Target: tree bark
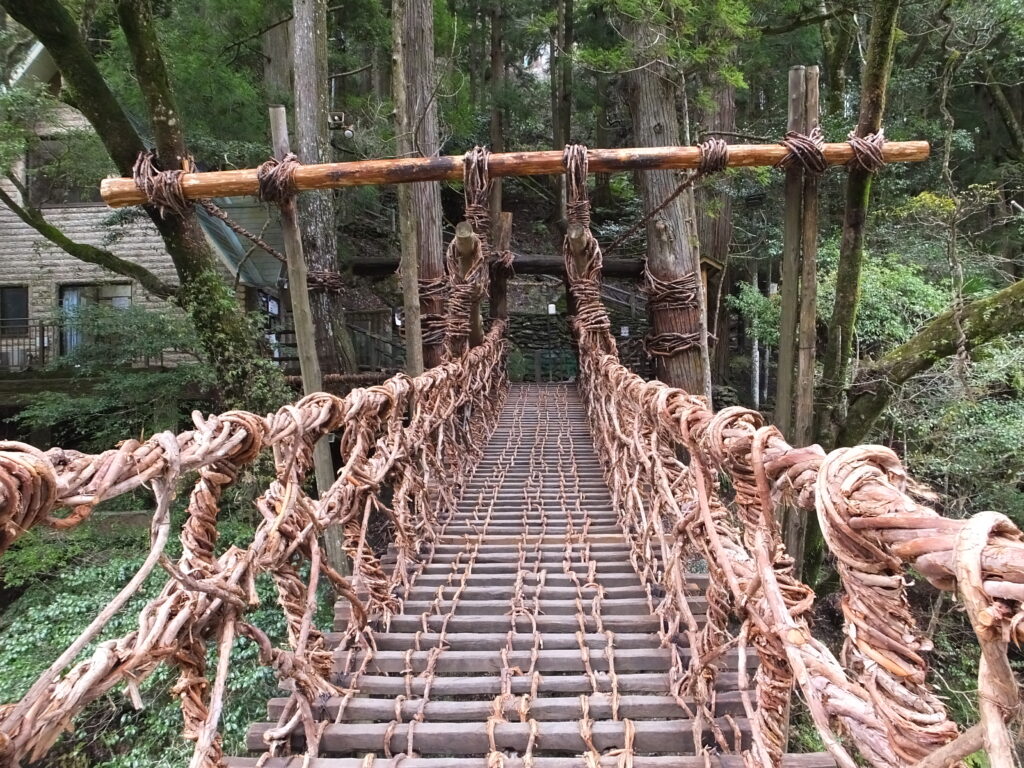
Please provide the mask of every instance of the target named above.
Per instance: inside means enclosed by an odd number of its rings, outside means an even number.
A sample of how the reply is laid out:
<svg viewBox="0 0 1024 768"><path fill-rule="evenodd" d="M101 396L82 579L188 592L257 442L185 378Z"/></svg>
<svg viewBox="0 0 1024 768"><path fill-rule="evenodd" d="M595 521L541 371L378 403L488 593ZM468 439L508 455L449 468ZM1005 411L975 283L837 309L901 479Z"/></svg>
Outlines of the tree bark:
<svg viewBox="0 0 1024 768"><path fill-rule="evenodd" d="M826 107L828 114L835 116L842 115L846 91L846 65L854 44L857 26L852 13L840 13L832 18L824 20L821 27L821 33L823 52L824 77L826 94Z"/></svg>
<svg viewBox="0 0 1024 768"><path fill-rule="evenodd" d="M327 0L294 0L292 42L293 78L297 154L303 163L330 162L327 116ZM321 371L325 374L354 373L357 369L357 362L345 322L345 311L338 293L325 290L314 281L310 284L310 305L316 334L317 350ZM334 195L330 190L303 193L298 199L304 255L309 273L338 273L338 266Z"/></svg>
<svg viewBox="0 0 1024 768"><path fill-rule="evenodd" d="M888 353L876 362L861 369L849 393L847 417L838 435L837 445L848 446L857 444L865 439L872 426L887 406L895 392L912 377L929 369L941 361L957 353L956 318L952 309L933 320L911 339ZM965 305L961 311L961 323L968 352L998 337L1024 330L1024 281L1019 281L996 293Z"/></svg>
<svg viewBox="0 0 1024 768"><path fill-rule="evenodd" d="M399 154L405 156L436 156L439 151L434 61L433 4L427 0L395 0L392 7L394 38L394 93ZM440 185L436 182L423 182L399 186L399 207L402 259L407 263L417 259L420 284L443 280L444 274L441 229ZM438 365L443 358L443 323L444 301L435 293L419 297L419 304L424 323L423 360L426 368Z"/></svg>
<svg viewBox="0 0 1024 768"><path fill-rule="evenodd" d="M504 131L504 105L506 82L505 71L504 36L505 15L502 0L495 0L492 5L490 15L490 87L491 98L489 131L490 135L490 150L496 153L505 152ZM491 183L489 206L492 224L492 229L496 227L502 207L502 180L496 177Z"/></svg>
<svg viewBox="0 0 1024 768"><path fill-rule="evenodd" d="M680 308L659 308L651 314L653 334L684 334L690 336L690 342L657 359L658 377L667 384L710 398L710 370L708 354L705 303L700 272L700 263L696 238L691 236L694 210L684 211L685 195L672 202L647 222L647 268L656 279L670 281L693 275L697 285L695 306ZM680 137L676 106L676 84L673 73L656 60L628 72L626 79L635 143L642 147L678 144ZM661 171L638 172L638 183L646 214L654 210L678 187L679 179L675 173ZM650 23L629 21L625 26L625 33L635 51L647 51L658 33Z"/></svg>
<svg viewBox="0 0 1024 768"><path fill-rule="evenodd" d="M851 169L848 176L842 237L836 279L836 292L828 333L827 345L823 356L824 368L817 428L818 439L826 448L834 444L836 435L845 415L845 389L853 347L853 342L860 290L860 283L864 250L864 234L871 189L872 174L857 166ZM868 48L862 81L860 115L855 135L863 137L880 130L894 51L896 24L900 0L874 0Z"/></svg>

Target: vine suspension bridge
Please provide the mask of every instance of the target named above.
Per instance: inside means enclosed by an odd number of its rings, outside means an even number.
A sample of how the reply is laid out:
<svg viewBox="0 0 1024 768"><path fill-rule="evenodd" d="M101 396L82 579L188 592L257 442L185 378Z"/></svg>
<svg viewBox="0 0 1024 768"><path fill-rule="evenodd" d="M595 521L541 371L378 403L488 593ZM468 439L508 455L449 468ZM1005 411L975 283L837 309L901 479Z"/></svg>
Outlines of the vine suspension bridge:
<svg viewBox="0 0 1024 768"><path fill-rule="evenodd" d="M938 515L889 449L793 447L758 412L736 407L713 413L705 399L638 376L620 364L601 296L601 249L589 230L586 174L631 168L692 168L683 184L726 167L793 161L827 164L922 159L926 143L885 143L880 136L831 145L809 136L777 146L588 150L491 156L479 148L466 156L200 174L146 168L147 179L104 181L108 202L180 205L228 193L291 196L303 188L465 177L467 217L477 236L469 261L448 250L443 327L445 362L414 378L403 374L341 397L316 392L267 416L240 411L194 418L193 430L125 442L99 455L0 443L0 553L36 524L65 528L83 523L97 504L145 485L155 495L151 551L137 574L18 702L0 708L0 767L40 759L89 703L119 685L141 706L139 683L163 663L177 668L185 737L195 743L192 766L487 768L815 766L945 766L983 747L996 768L1014 765L1010 723L1018 712L1018 689L1007 658L1008 643L1024 640L1024 538L1007 518L991 511L960 521ZM579 382L569 385L509 385L505 371L505 319L495 317L483 338L474 338L473 317L493 272L511 266L489 247L485 203L491 175L566 172L570 229L563 250L580 365ZM980 643L979 723L961 733L928 683L928 639L916 625L907 600L906 569L960 596ZM845 642L839 659L810 630L814 592L796 578L777 523L783 508L818 517L842 581ZM269 719L248 731L249 756L225 757L219 733L232 647L240 636L254 643L287 695L268 702ZM261 521L248 547L217 547L220 495L264 452L272 452L275 477L256 502ZM143 608L133 633L95 644L96 638L159 565L169 574L164 590ZM288 645L277 648L249 618L260 574L271 576L287 626ZM799 691L827 752L785 754L792 691ZM330 433L338 436L342 468L317 500L304 490L318 440ZM174 488L194 475L177 563L165 556ZM352 566L348 576L328 561L319 536L331 526L339 528ZM332 633L317 628L318 590L326 582L339 595ZM678 285L654 285L663 301L694 302ZM375 547L370 529L387 531L386 551ZM687 341L660 339L670 349Z"/></svg>

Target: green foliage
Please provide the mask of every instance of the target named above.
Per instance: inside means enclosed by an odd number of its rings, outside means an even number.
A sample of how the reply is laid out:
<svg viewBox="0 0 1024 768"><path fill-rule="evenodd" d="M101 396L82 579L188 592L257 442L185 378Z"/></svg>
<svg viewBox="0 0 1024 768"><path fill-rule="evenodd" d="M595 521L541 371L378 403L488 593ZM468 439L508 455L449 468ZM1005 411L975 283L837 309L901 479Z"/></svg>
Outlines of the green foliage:
<svg viewBox="0 0 1024 768"><path fill-rule="evenodd" d="M88 534L50 534L49 550L60 549L61 542L77 542L63 562L40 563L26 591L0 618L0 704L16 701L50 662L64 650L136 571L143 559L138 553L148 548L147 528L112 528L103 548L81 546ZM77 721L73 731L63 737L41 765L51 768L163 766L178 768L187 765L190 750L181 733L182 723L177 697L171 692L178 676L172 668L163 665L139 687L146 708L136 712L122 690L116 688L91 704ZM227 753L244 752L244 732L250 722L259 718L266 701L277 689L272 671L258 664L256 646L240 638L234 645L221 729ZM137 596L113 619L97 642L125 635L136 627L138 613L146 601L155 597L168 577L158 568ZM267 632L273 642L280 642L286 633L272 582L265 576L256 582L263 607L250 611L246 618ZM36 542L22 540L12 553L41 550ZM237 531L243 541L251 540L252 527ZM207 663L211 670L216 660L212 649ZM96 646L94 642L80 657L85 659ZM94 545L102 542L99 536L92 536Z"/></svg>
<svg viewBox="0 0 1024 768"><path fill-rule="evenodd" d="M750 331L761 343L776 346L779 342L779 332L781 317L781 299L779 294L765 296L752 283L740 283L738 293L726 297L729 306L738 312L749 325Z"/></svg>
<svg viewBox="0 0 1024 768"><path fill-rule="evenodd" d="M38 123L46 120L54 111L56 103L46 92L45 87L40 84L34 84L30 86L19 86L8 88L0 88L0 173L9 173L24 159L26 146L36 139L34 128Z"/></svg>
<svg viewBox="0 0 1024 768"><path fill-rule="evenodd" d="M263 59L258 36L245 40L262 28L285 17L290 5L282 0L266 3L256 0L187 0L180 2L161 4L156 24L158 37L190 148L200 163L208 167L249 167L265 160L269 150L266 135L266 99L263 89ZM126 66L130 59L125 38L112 15L101 16L96 26L106 30L109 40L100 57L101 71L118 98L136 117L147 114L140 92L130 67Z"/></svg>
<svg viewBox="0 0 1024 768"><path fill-rule="evenodd" d="M959 516L986 509L996 509L1024 525L1024 458L1019 450L1024 441L1024 337L1001 340L975 352L974 361L963 381L953 368L940 369L925 380L916 382L889 409L885 423L880 429L883 435L902 444L906 460L914 474L942 492L946 513Z"/></svg>
<svg viewBox="0 0 1024 768"><path fill-rule="evenodd" d="M903 259L898 252L880 256L866 255L861 278L860 300L856 322L857 341L862 355L876 354L909 339L927 319L947 308L949 301L947 292L926 279L920 267ZM831 241L822 247L819 259L819 317L826 321L830 316L835 294L836 265L838 261L838 243Z"/></svg>
<svg viewBox="0 0 1024 768"><path fill-rule="evenodd" d="M105 450L128 436L142 437L158 430L181 427L194 407L202 407L215 381L212 369L200 360L194 329L181 312L157 311L135 306L121 309L88 305L60 318L64 334L75 334L82 342L69 353L54 360L51 367L69 370L82 383L71 391L44 391L28 398L26 406L15 417L27 428L56 428L58 442L84 443L86 447ZM165 363L175 362L171 367L155 367Z"/></svg>

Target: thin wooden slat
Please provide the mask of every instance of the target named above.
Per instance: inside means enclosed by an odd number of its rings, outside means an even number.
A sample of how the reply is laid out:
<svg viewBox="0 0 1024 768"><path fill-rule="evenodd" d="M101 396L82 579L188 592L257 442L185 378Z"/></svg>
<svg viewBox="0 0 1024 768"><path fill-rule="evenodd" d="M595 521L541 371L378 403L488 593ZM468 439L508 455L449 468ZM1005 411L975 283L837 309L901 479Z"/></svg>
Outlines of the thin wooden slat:
<svg viewBox="0 0 1024 768"><path fill-rule="evenodd" d="M487 754L489 748L488 724L482 721L453 724L428 722L415 723L414 745L417 754L454 756ZM390 734L389 746L393 753L404 752L408 743L408 724L371 723L349 724L330 723L324 728L321 740L321 753L382 752L385 734ZM693 724L687 719L637 721L633 723L635 736L634 747L637 752L679 755L693 754ZM579 722L536 722L538 733L536 750L548 753L580 753L588 749L580 733ZM499 750L525 751L531 735L532 723L504 722L493 725L493 738ZM622 721L594 721L591 728L594 746L600 751L623 748L625 727ZM276 726L270 723L258 723L251 727L245 739L250 750L263 748L263 731ZM744 718L734 718L745 744L749 742L749 724ZM719 717L715 723L728 734L733 734L733 723ZM293 747L300 750L304 740L301 730L293 735ZM713 744L710 727L706 726L702 737L706 747Z"/></svg>
<svg viewBox="0 0 1024 768"><path fill-rule="evenodd" d="M431 683L431 698L454 696L464 697L494 696L502 692L502 681L496 676L467 676L463 677L437 677ZM644 693L662 695L670 688L667 673L625 673L616 676L617 687L621 694L637 694ZM587 675L542 675L538 690L543 694L588 694L593 692L592 679ZM407 695L407 682L404 676L386 676L365 674L358 677L357 688L362 695L385 696ZM715 679L715 689L723 691L736 690L737 673L719 673ZM530 693L533 681L527 676L511 677L511 693L518 695ZM409 683L412 695L422 697L426 679L415 676ZM612 682L608 673L597 671L595 675L601 691L611 691ZM347 676L338 676L337 683L343 686L353 681Z"/></svg>
<svg viewBox="0 0 1024 768"><path fill-rule="evenodd" d="M686 716L675 697L666 695L627 695L619 697L618 712L620 717L637 720L677 718ZM439 701L430 699L422 710L425 721L456 721L485 720L493 714L493 701L483 700ZM568 697L544 697L530 701L528 717L539 720L578 720L582 715L580 696ZM396 717L396 704L390 700L356 697L346 702L343 719L350 722L380 720L389 721ZM589 716L594 719L613 719L611 694L599 693L587 695ZM718 715L743 713L743 706L739 692L721 693L716 698L716 707ZM319 720L337 720L341 697L335 697L317 703L312 714ZM418 714L423 702L416 699L406 699L400 703L401 719L408 721ZM268 704L268 719L273 720L279 717L289 700L285 698L274 698Z"/></svg>
<svg viewBox="0 0 1024 768"><path fill-rule="evenodd" d="M454 156L368 160L340 163L300 166L293 175L296 190L304 190L428 181L461 180L464 172L464 156ZM673 146L623 149L593 149L588 151L588 169L591 174L638 170L697 168L702 153L698 147ZM192 199L253 195L259 191L256 168L181 175L181 182L185 197ZM563 151L495 153L488 157L490 177L564 174ZM788 152L779 144L762 145L730 145L728 149L728 167L775 166ZM101 181L101 194L105 202L112 207L142 204L146 199L131 178L108 178ZM926 159L930 151L927 141L887 142L882 154L886 162L912 162ZM824 156L830 165L846 163L853 158L853 150L848 143L830 143L823 146Z"/></svg>
<svg viewBox="0 0 1024 768"><path fill-rule="evenodd" d="M684 756L633 756L632 768L745 768L743 758L738 755L712 755L706 757ZM373 768L491 768L486 757L461 758L424 758L403 756L396 759L374 758ZM502 762L503 768L593 768L593 764L582 757L534 757L528 764L521 757L505 756ZM782 768L836 768L835 760L827 753L785 754L782 759ZM313 758L308 768L365 768L364 758ZM265 768L300 768L303 759L299 757L271 758L261 765ZM226 768L256 768L258 758L239 758L225 758ZM598 758L598 768L621 768L621 755L603 755Z"/></svg>
<svg viewBox="0 0 1024 768"><path fill-rule="evenodd" d="M460 600L457 605L458 614L479 616L504 615L511 611L509 601L479 600ZM632 615L645 605L635 600L621 600L612 599L601 601L601 618L623 615ZM540 612L547 616L568 615L575 616L577 612L576 602L569 600L547 600L542 597L540 601ZM406 613L415 615L426 612L444 614L448 613L453 606L449 600L439 602L435 609L433 601L407 601L404 606ZM706 600L701 596L694 596L688 600L692 613L701 614L706 613ZM589 606L590 600L585 600L584 609L586 616L591 613Z"/></svg>
<svg viewBox="0 0 1024 768"><path fill-rule="evenodd" d="M459 651L449 650L440 654L435 661L435 671L437 675L498 674L503 667L501 654L497 650L481 651ZM630 672L661 672L670 670L672 660L670 650L663 648L639 648L635 649L616 649L613 654L614 667L617 673ZM423 673L430 660L430 651L376 651L373 655L368 667L370 671L388 674L402 674L408 669L413 675ZM586 669L579 650L545 650L538 651L535 669L542 673L583 673ZM532 659L530 651L518 650L507 653L509 668L530 669ZM595 671L609 671L609 666L604 648L589 649L589 665ZM352 661L347 668L359 668L366 653L360 650L342 651L335 651L336 668L340 671L340 665L346 657L352 656ZM722 665L726 668L736 668L737 652L731 651L722 657ZM747 654L745 658L749 668L756 667L758 660L757 654ZM691 655L689 648L678 648L679 655L685 664Z"/></svg>
<svg viewBox="0 0 1024 768"><path fill-rule="evenodd" d="M509 632L481 632L455 633L449 632L444 635L445 648L451 650L499 650L505 647L509 639ZM428 649L436 646L441 638L440 634L432 633L426 634L377 632L374 636L378 650L403 650L415 647L418 642L421 649ZM660 637L651 633L629 632L613 633L615 649L659 647ZM542 645L545 650L579 649L578 635L572 633L543 633ZM518 632L511 635L512 649L517 650L530 650L534 644L533 632ZM588 647L594 649L606 647L609 637L603 633L588 633L583 636ZM329 648L336 647L345 635L331 632L325 634L325 640ZM685 644L685 635L680 635L675 641L681 645Z"/></svg>

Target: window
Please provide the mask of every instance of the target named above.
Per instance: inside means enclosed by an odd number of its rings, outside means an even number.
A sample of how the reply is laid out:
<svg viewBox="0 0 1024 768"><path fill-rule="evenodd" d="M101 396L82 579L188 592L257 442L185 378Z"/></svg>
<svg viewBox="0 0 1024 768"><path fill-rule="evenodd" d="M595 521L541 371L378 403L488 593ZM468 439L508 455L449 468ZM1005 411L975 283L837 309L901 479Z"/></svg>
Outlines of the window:
<svg viewBox="0 0 1024 768"><path fill-rule="evenodd" d="M132 301L132 286L129 282L121 284L77 285L66 285L60 287L60 307L65 314L72 315L80 308L93 305L121 308L131 307ZM63 326L61 343L62 353L67 354L88 341L82 329L72 318Z"/></svg>
<svg viewBox="0 0 1024 768"><path fill-rule="evenodd" d="M81 184L72 177L76 174L72 168L73 152L69 140L47 138L39 141L32 146L26 158L27 183L30 203L37 206L47 205L101 202L98 184Z"/></svg>
<svg viewBox="0 0 1024 768"><path fill-rule="evenodd" d="M28 319L29 315L28 306L28 289L25 285L0 287L0 335L7 337L18 336L26 336L28 332Z"/></svg>
<svg viewBox="0 0 1024 768"><path fill-rule="evenodd" d="M77 308L84 305L97 305L118 308L126 308L132 306L132 285L128 283L84 285L65 285L60 288L60 298L61 308L66 311L73 311Z"/></svg>

